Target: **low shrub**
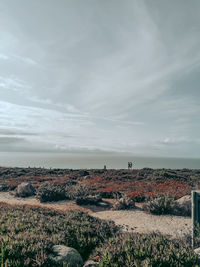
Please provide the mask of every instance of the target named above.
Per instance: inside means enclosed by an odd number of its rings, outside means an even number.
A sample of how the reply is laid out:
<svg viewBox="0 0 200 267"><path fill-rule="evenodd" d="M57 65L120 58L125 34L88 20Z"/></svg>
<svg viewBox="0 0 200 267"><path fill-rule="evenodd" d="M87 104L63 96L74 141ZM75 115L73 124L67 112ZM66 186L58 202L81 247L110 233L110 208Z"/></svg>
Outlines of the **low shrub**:
<svg viewBox="0 0 200 267"><path fill-rule="evenodd" d="M174 205L174 199L164 195L162 195L150 201L144 206L144 210L145 210L150 213L157 215L169 214L173 214Z"/></svg>
<svg viewBox="0 0 200 267"><path fill-rule="evenodd" d="M37 190L36 197L37 198L41 201L40 202L57 201L66 199L66 197L65 186L60 186L49 184L43 184L45 185L41 185Z"/></svg>
<svg viewBox="0 0 200 267"><path fill-rule="evenodd" d="M102 199L101 197L97 195L98 196L93 196L77 197L76 200L76 204L81 205L98 205L100 201L101 203Z"/></svg>
<svg viewBox="0 0 200 267"><path fill-rule="evenodd" d="M135 204L133 200L129 198L125 197L121 197L123 198L116 199L115 203L113 205L113 210L120 210L131 209L135 208Z"/></svg>
<svg viewBox="0 0 200 267"><path fill-rule="evenodd" d="M90 195L91 191L90 192L89 188L84 185L77 184L75 185L67 185L65 188L65 194L67 199L75 199L83 197L83 198L89 195Z"/></svg>
<svg viewBox="0 0 200 267"><path fill-rule="evenodd" d="M99 191L98 194L99 192L102 198L113 199L114 198L116 193L114 192L113 194L113 192Z"/></svg>
<svg viewBox="0 0 200 267"><path fill-rule="evenodd" d="M126 266L149 267L165 267L170 266L174 267L191 266L200 266L200 260L197 256L187 244L181 243L181 240L175 241L176 240L171 240L159 234L154 233L149 235L137 234L132 234L122 234L110 240L105 246L100 249L97 249L95 253L94 252L94 257L98 257L100 260L99 267L122 267Z"/></svg>
<svg viewBox="0 0 200 267"><path fill-rule="evenodd" d="M191 216L191 205L183 204L178 203L175 199L164 195L163 195L149 201L145 206L144 204L144 210L148 212L156 215L169 214L179 216Z"/></svg>
<svg viewBox="0 0 200 267"><path fill-rule="evenodd" d="M0 184L0 192L6 192L10 189L9 188L6 184Z"/></svg>
<svg viewBox="0 0 200 267"><path fill-rule="evenodd" d="M37 190L36 199L37 197L40 201L41 202L53 201L57 201L69 199L74 200L77 198L84 197L88 196L90 193L89 189L85 186L84 186L77 184L70 183L68 184L57 185L53 184L44 184L40 186Z"/></svg>
<svg viewBox="0 0 200 267"><path fill-rule="evenodd" d="M141 192L130 192L132 193L128 193L126 196L135 202L144 202L146 198L145 199L145 195Z"/></svg>
<svg viewBox="0 0 200 267"><path fill-rule="evenodd" d="M86 260L94 248L101 245L109 238L113 236L118 229L113 222L105 221L92 217L85 213L78 211L71 211L67 213L63 213L39 208L15 207L5 205L0 207L0 259L0 263L8 262L8 266L54 266L49 263L48 256L51 252L52 246L60 244L72 247L78 250L84 260Z"/></svg>

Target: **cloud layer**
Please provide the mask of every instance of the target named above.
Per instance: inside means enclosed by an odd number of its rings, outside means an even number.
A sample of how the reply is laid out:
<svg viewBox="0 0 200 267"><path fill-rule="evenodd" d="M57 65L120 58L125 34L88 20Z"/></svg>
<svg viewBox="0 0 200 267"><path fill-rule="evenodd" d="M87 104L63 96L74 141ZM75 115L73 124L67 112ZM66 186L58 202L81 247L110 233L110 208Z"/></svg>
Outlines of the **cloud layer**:
<svg viewBox="0 0 200 267"><path fill-rule="evenodd" d="M168 1L127 0L126 3L117 0L103 1L80 0L70 1L62 0L58 3L52 0L14 2L10 0L3 0L0 4L0 131L0 149L4 151L66 151L79 149L129 152L142 155L200 157L199 118L200 108L199 104L200 94L199 88L200 56L199 48L200 42L199 32L200 28L200 4L198 0L192 2L176 0L172 3Z"/></svg>

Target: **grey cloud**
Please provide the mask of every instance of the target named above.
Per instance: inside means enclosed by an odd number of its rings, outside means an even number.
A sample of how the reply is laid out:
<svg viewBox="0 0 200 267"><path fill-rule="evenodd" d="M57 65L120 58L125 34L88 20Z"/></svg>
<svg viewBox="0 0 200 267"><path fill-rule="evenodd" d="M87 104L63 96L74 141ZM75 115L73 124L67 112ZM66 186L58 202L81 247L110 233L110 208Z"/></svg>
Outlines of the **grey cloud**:
<svg viewBox="0 0 200 267"><path fill-rule="evenodd" d="M0 143L4 145L9 144L17 143L22 141L23 140L25 139L14 137L1 137L0 135Z"/></svg>
<svg viewBox="0 0 200 267"><path fill-rule="evenodd" d="M15 130L16 131L12 130L14 131L11 130L3 129L0 128L0 138L1 136L1 135L8 136L34 136L38 134L34 133L28 132L19 131ZM18 137L17 138L18 141Z"/></svg>
<svg viewBox="0 0 200 267"><path fill-rule="evenodd" d="M7 132L18 133L17 136L26 136L26 141L23 145L23 149L32 150L31 143L37 149L67 150L80 148L97 150L101 149L139 153L149 153L167 155L181 155L188 152L190 156L199 156L199 143L196 142L200 128L199 119L199 96L198 81L200 65L199 39L200 19L199 14L200 2L195 0L191 3L185 0L166 1L152 0L128 0L124 2L117 0L106 1L90 0L83 1L79 0L72 1L64 0L57 2L52 0L36 1L21 1L1 0L0 5L0 76L0 124ZM162 142L173 139L174 149L170 146L170 142ZM189 141L185 142L180 143L182 137Z"/></svg>

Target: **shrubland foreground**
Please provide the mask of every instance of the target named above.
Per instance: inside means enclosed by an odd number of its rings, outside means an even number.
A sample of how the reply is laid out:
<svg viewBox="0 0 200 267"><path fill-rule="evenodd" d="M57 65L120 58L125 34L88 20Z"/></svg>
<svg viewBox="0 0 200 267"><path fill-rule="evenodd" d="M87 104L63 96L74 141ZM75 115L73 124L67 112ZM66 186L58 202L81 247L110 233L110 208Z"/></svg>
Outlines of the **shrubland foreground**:
<svg viewBox="0 0 200 267"><path fill-rule="evenodd" d="M109 222L97 219L79 211L70 211L65 214L45 209L22 207L14 207L0 204L0 231L1 261L7 263L11 266L48 266L51 262L47 259L47 255L51 252L52 245L63 244L77 249L82 256L84 260L88 258L94 248L99 246L109 238L113 236L117 229L113 222Z"/></svg>
<svg viewBox="0 0 200 267"><path fill-rule="evenodd" d="M1 202L0 207L0 262L3 266L59 266L52 262L50 257L53 245L64 245L75 248L81 255L84 261L90 258L95 260L99 266L117 267L132 266L200 266L200 262L196 255L192 252L190 239L181 237L177 240L154 233L149 235L128 233L123 233L113 222L101 220L90 216L86 213L78 211L59 212L35 207L10 206ZM65 200L75 200L78 205L99 205L104 208L108 203L113 203L109 209L136 209L135 202L142 202L142 209L155 215L172 214L183 216L190 216L191 210L189 196L192 189L198 189L200 185L200 170L191 170L185 169L179 170L153 169L145 168L141 170L81 170L59 169L27 168L0 168L0 191L7 191L14 196L21 197L26 197L30 195L42 202ZM28 191L21 190L20 183L29 182ZM185 195L184 204L178 200ZM115 202L108 202L109 197Z"/></svg>
<svg viewBox="0 0 200 267"><path fill-rule="evenodd" d="M71 211L66 214L38 208L22 207L14 207L0 204L0 241L1 251L0 258L2 266L58 266L49 257L53 245L61 244L76 248L84 260L90 258L96 260L101 267L146 266L200 266L200 261L185 240L171 240L158 234L147 235L120 233L119 229L111 222L101 220L92 217L85 213L78 211Z"/></svg>

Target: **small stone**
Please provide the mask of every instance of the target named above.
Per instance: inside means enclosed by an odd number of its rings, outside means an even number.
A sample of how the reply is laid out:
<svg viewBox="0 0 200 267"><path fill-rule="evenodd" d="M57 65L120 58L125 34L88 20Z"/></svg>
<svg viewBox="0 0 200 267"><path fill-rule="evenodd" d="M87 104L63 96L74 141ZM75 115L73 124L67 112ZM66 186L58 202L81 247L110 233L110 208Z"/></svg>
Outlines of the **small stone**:
<svg viewBox="0 0 200 267"><path fill-rule="evenodd" d="M83 267L95 267L99 265L99 263L92 260L87 260L89 261L86 261Z"/></svg>
<svg viewBox="0 0 200 267"><path fill-rule="evenodd" d="M199 258L200 256L200 247L195 249L194 248L194 252L198 255Z"/></svg>

